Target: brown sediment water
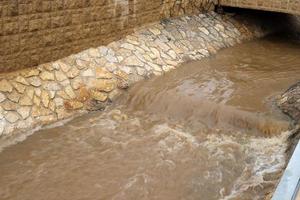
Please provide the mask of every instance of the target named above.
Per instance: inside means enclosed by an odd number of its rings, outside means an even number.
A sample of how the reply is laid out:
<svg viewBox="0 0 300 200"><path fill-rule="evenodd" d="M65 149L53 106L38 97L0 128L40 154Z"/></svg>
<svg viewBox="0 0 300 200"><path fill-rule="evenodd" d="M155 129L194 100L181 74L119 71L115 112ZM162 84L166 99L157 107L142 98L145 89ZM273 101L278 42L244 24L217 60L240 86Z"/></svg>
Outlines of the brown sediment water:
<svg viewBox="0 0 300 200"><path fill-rule="evenodd" d="M224 199L264 199L268 193L272 192L285 165L289 120L278 111L273 103L275 97L300 78L300 44L292 40L273 36L225 49L211 57L200 61L187 63L175 70L160 77L156 77L137 83L113 105L104 112L96 112L76 118L62 125L54 125L38 131L22 142L4 149L0 154L0 200L36 200L45 199L49 200L110 199L201 199L205 200Z"/></svg>

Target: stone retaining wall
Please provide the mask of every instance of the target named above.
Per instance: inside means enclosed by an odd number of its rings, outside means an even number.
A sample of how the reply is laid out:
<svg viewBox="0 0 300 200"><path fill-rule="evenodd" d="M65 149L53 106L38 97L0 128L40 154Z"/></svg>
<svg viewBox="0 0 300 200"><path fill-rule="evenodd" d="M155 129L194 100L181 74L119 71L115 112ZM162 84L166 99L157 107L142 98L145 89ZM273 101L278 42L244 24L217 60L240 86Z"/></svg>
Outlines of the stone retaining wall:
<svg viewBox="0 0 300 200"><path fill-rule="evenodd" d="M0 75L0 137L7 138L16 134L41 124L45 124L66 118L75 114L104 108L107 103L113 101L115 95L135 82L153 75L161 75L173 69L186 60L197 60L214 53L219 49L237 44L243 40L261 36L265 33L256 22L251 23L250 21L228 16L221 16L214 13L209 13L163 21L139 28L125 38L97 48L92 48L51 63L43 64L37 67Z"/></svg>
<svg viewBox="0 0 300 200"><path fill-rule="evenodd" d="M206 9L210 0L22 0L0 0L0 71L9 71L23 68L55 60L83 50L92 47L96 47L116 40L132 32L134 28L144 24L173 16L180 16L184 14L188 14L199 13L202 9Z"/></svg>

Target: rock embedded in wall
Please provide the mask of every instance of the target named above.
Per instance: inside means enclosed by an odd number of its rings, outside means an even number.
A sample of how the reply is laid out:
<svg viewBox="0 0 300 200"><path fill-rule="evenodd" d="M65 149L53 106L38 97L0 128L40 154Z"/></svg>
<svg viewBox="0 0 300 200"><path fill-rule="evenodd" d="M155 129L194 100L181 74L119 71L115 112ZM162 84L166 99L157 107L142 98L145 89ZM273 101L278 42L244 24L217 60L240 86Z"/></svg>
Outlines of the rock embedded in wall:
<svg viewBox="0 0 300 200"><path fill-rule="evenodd" d="M300 121L300 81L292 86L284 93L279 97L277 103L279 107L284 113L288 115L297 123L299 123Z"/></svg>

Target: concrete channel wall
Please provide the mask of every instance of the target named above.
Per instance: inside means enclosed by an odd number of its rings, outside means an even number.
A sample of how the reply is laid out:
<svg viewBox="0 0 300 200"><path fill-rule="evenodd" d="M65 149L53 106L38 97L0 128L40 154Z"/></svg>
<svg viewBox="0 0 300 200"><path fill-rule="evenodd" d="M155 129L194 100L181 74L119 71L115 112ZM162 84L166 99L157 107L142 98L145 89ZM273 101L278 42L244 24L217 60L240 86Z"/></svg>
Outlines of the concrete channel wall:
<svg viewBox="0 0 300 200"><path fill-rule="evenodd" d="M220 49L234 45L242 41L262 36L268 31L260 29L264 21L258 20L252 20L240 16L220 15L212 12L207 14L201 14L160 21L137 29L131 34L120 40L112 42L106 46L101 46L83 51L53 62L42 64L37 67L0 74L0 140L4 141L17 136L23 136L27 134L26 130L63 119L92 110L102 109L113 100L115 96L135 82L153 75L161 75L177 67L186 60L197 60L215 53Z"/></svg>
<svg viewBox="0 0 300 200"><path fill-rule="evenodd" d="M285 13L291 14L300 15L300 1L298 0L220 0L218 1L222 4L220 5L226 6L242 8L247 8L259 10L269 11Z"/></svg>
<svg viewBox="0 0 300 200"><path fill-rule="evenodd" d="M132 32L134 28L144 24L157 21L164 18L186 15L196 14L209 7L211 0L0 0L0 71L9 71L37 65L58 59L91 47L96 47L118 39Z"/></svg>

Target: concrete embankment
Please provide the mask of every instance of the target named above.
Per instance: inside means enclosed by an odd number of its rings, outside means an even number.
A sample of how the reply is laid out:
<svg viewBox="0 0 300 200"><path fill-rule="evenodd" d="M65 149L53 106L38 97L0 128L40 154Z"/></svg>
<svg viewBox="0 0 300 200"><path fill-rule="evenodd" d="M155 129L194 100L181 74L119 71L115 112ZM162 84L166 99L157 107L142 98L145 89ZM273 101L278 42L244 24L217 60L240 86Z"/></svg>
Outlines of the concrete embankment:
<svg viewBox="0 0 300 200"><path fill-rule="evenodd" d="M210 13L165 20L136 29L134 33L118 41L113 42L108 45L90 49L53 62L40 65L34 68L17 71L0 75L0 139L5 140L20 135L24 135L25 131L41 125L50 123L92 110L103 109L121 90L125 89L135 82L153 75L161 75L177 67L181 63L187 60L197 60L215 53L220 49L234 45L243 41L263 36L270 30L262 27L263 21L247 18L241 16L221 15L212 12Z"/></svg>

